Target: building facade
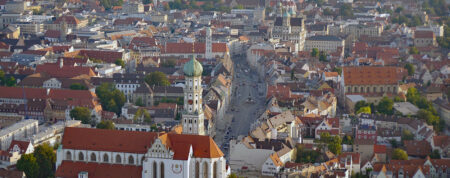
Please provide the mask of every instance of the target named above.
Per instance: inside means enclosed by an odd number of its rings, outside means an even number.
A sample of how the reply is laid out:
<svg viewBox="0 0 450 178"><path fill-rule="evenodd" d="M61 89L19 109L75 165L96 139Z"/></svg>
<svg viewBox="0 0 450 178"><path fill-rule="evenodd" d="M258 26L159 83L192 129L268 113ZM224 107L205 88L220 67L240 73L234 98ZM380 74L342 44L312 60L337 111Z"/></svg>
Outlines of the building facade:
<svg viewBox="0 0 450 178"><path fill-rule="evenodd" d="M126 177L163 178L177 177L226 178L229 172L226 167L226 161L221 151L212 139L208 136L190 135L166 133L144 132L80 128L66 127L61 145L57 151L56 172L54 177L75 177L92 175L109 177L113 178Z"/></svg>
<svg viewBox="0 0 450 178"><path fill-rule="evenodd" d="M272 33L271 37L274 39L277 39L281 41L288 41L296 44L296 48L298 48L294 51L301 51L304 49L306 36L306 31L304 23L304 19L300 17L297 17L295 12L296 11L284 9L284 11L279 3L277 13L283 16L279 16L275 18L274 24L272 28Z"/></svg>

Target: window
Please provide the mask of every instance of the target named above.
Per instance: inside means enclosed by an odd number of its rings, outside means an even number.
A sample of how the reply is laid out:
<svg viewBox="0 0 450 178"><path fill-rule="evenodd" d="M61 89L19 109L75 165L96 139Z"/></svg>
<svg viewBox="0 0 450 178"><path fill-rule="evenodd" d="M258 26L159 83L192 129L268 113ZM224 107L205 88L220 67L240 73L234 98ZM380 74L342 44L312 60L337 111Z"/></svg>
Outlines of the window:
<svg viewBox="0 0 450 178"><path fill-rule="evenodd" d="M66 154L66 160L72 160L71 152L69 151L67 151Z"/></svg>
<svg viewBox="0 0 450 178"><path fill-rule="evenodd" d="M95 153L91 153L90 160L94 162L96 161L96 157Z"/></svg>
<svg viewBox="0 0 450 178"><path fill-rule="evenodd" d="M128 159L128 163L130 164L134 164L134 157L130 155Z"/></svg>
<svg viewBox="0 0 450 178"><path fill-rule="evenodd" d="M156 178L157 178L157 163L155 162L153 162L153 177Z"/></svg>
<svg viewBox="0 0 450 178"><path fill-rule="evenodd" d="M116 163L121 163L122 161L121 160L121 156L120 155L116 155L116 161L115 159Z"/></svg>
<svg viewBox="0 0 450 178"><path fill-rule="evenodd" d="M203 177L208 177L208 166L207 162L204 162L203 165Z"/></svg>
<svg viewBox="0 0 450 178"><path fill-rule="evenodd" d="M165 174L164 168L164 164L165 163L161 162L160 167L160 172L161 176L159 177L164 178L164 172Z"/></svg>
<svg viewBox="0 0 450 178"><path fill-rule="evenodd" d="M84 156L82 152L79 152L78 159L78 160L83 161L84 160Z"/></svg>
<svg viewBox="0 0 450 178"><path fill-rule="evenodd" d="M200 178L199 167L199 162L197 161L195 165L195 178Z"/></svg>
<svg viewBox="0 0 450 178"><path fill-rule="evenodd" d="M103 157L103 162L109 162L109 158L107 154L105 153Z"/></svg>
<svg viewBox="0 0 450 178"><path fill-rule="evenodd" d="M217 168L217 162L214 162L213 165L213 178L218 178L217 171L218 173Z"/></svg>

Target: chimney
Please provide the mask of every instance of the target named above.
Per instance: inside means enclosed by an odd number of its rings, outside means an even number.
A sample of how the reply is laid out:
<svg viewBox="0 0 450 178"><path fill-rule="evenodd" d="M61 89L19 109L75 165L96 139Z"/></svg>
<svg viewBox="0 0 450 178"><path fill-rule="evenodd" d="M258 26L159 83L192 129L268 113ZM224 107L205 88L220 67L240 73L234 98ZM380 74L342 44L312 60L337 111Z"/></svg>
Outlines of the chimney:
<svg viewBox="0 0 450 178"><path fill-rule="evenodd" d="M59 67L62 68L63 66L63 59L61 58L60 60Z"/></svg>

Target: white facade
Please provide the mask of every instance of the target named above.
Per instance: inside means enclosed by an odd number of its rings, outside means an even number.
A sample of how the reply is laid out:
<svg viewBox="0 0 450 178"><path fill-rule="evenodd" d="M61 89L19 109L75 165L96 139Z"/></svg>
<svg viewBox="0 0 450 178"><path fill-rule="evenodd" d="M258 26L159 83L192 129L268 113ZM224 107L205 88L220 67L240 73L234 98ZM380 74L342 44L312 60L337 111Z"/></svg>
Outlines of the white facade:
<svg viewBox="0 0 450 178"><path fill-rule="evenodd" d="M53 88L60 89L62 84L60 81L55 78L52 78L48 80L43 82L43 88Z"/></svg>
<svg viewBox="0 0 450 178"><path fill-rule="evenodd" d="M202 106L202 97L203 89L201 85L201 76L192 76L194 77L185 76L184 99L184 112L182 116L182 120L183 132L185 134L190 134L205 135L204 120L204 116Z"/></svg>
<svg viewBox="0 0 450 178"><path fill-rule="evenodd" d="M5 150L9 148L10 144L13 139L27 138L32 136L38 132L38 120L29 119L27 120L23 120L9 127L5 128L0 131L0 148L1 150Z"/></svg>
<svg viewBox="0 0 450 178"><path fill-rule="evenodd" d="M206 44L205 54L205 58L209 59L213 58L212 47L212 32L210 27L209 26L206 30L206 42L205 46Z"/></svg>

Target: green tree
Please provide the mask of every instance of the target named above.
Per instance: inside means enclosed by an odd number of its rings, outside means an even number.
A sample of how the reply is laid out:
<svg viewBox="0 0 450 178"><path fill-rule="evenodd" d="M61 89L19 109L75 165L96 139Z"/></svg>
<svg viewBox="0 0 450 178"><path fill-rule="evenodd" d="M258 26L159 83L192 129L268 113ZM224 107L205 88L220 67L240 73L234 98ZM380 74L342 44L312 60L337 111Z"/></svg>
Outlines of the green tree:
<svg viewBox="0 0 450 178"><path fill-rule="evenodd" d="M419 53L418 49L414 46L410 48L409 53L412 54L419 54Z"/></svg>
<svg viewBox="0 0 450 178"><path fill-rule="evenodd" d="M433 159L441 159L440 153L439 150L436 149L434 150L433 151L430 155L430 158Z"/></svg>
<svg viewBox="0 0 450 178"><path fill-rule="evenodd" d="M323 133L321 133L320 136L319 143L323 143L327 145L328 150L337 155L338 155L341 153L342 147L342 139L338 136L331 136L329 133L325 132Z"/></svg>
<svg viewBox="0 0 450 178"><path fill-rule="evenodd" d="M45 143L36 147L34 153L33 153L37 163L39 166L39 177L45 178L49 177L53 177L53 176L55 169L56 155L53 149L49 144Z"/></svg>
<svg viewBox="0 0 450 178"><path fill-rule="evenodd" d="M139 108L135 114L134 118L133 118L135 122L141 122L149 124L152 122L151 117L147 110L142 108Z"/></svg>
<svg viewBox="0 0 450 178"><path fill-rule="evenodd" d="M111 121L109 120L105 121L103 120L95 126L97 127L95 128L100 129L115 130L115 124Z"/></svg>
<svg viewBox="0 0 450 178"><path fill-rule="evenodd" d="M19 171L24 171L26 177L31 178L38 178L39 170L39 166L33 154L23 154L19 160L17 162L16 166Z"/></svg>
<svg viewBox="0 0 450 178"><path fill-rule="evenodd" d="M295 158L295 162L298 163L314 163L319 162L320 152L313 150L309 151L304 149L301 145L299 145L296 147L295 154L293 155L297 156Z"/></svg>
<svg viewBox="0 0 450 178"><path fill-rule="evenodd" d="M87 90L87 87L84 86L79 83L74 83L70 85L70 89L73 90Z"/></svg>
<svg viewBox="0 0 450 178"><path fill-rule="evenodd" d="M408 140L414 140L414 134L409 131L410 130L404 129L402 132L401 140L403 141Z"/></svg>
<svg viewBox="0 0 450 178"><path fill-rule="evenodd" d="M145 82L151 86L169 86L170 84L170 83L167 78L167 77L164 73L157 71L155 72L153 72L145 76Z"/></svg>
<svg viewBox="0 0 450 178"><path fill-rule="evenodd" d="M371 107L369 106L364 106L366 107L362 107L355 113L358 114L362 113L371 114Z"/></svg>
<svg viewBox="0 0 450 178"><path fill-rule="evenodd" d="M334 67L333 70L333 72L337 72L340 76L342 73L342 68L340 67Z"/></svg>
<svg viewBox="0 0 450 178"><path fill-rule="evenodd" d="M126 100L125 96L120 90L116 89L114 85L111 83L102 83L101 85L97 87L95 91L97 95L104 110L114 112L118 115L120 115L122 106L125 104Z"/></svg>
<svg viewBox="0 0 450 178"><path fill-rule="evenodd" d="M70 111L70 117L75 119L76 120L81 120L83 124L90 124L91 120L91 113L88 108L84 107L76 107Z"/></svg>
<svg viewBox="0 0 450 178"><path fill-rule="evenodd" d="M384 114L391 115L394 113L393 108L393 104L394 104L393 100L390 99L386 97L384 97L379 103L377 106L377 112Z"/></svg>
<svg viewBox="0 0 450 178"><path fill-rule="evenodd" d="M395 148L397 149L394 149L392 157L392 159L397 160L408 160L408 156L406 152L403 150L399 148Z"/></svg>
<svg viewBox="0 0 450 178"><path fill-rule="evenodd" d="M322 51L321 51L319 55L319 61L326 62L327 62L327 56L326 52Z"/></svg>
<svg viewBox="0 0 450 178"><path fill-rule="evenodd" d="M319 57L319 50L317 48L313 48L311 54L312 57Z"/></svg>
<svg viewBox="0 0 450 178"><path fill-rule="evenodd" d="M240 4L236 6L235 5L234 9L244 9L244 6L241 4Z"/></svg>
<svg viewBox="0 0 450 178"><path fill-rule="evenodd" d="M137 97L135 104L136 106L140 106L143 107L145 105L142 98L140 96L138 99Z"/></svg>
<svg viewBox="0 0 450 178"><path fill-rule="evenodd" d="M125 62L121 59L117 59L115 62L115 63L117 66L121 66L123 69L125 66Z"/></svg>
<svg viewBox="0 0 450 178"><path fill-rule="evenodd" d="M401 7L397 7L395 10L396 13L401 13L399 12L403 11L403 7L399 6Z"/></svg>
<svg viewBox="0 0 450 178"><path fill-rule="evenodd" d="M415 69L414 65L413 65L409 63L408 63L406 64L405 64L404 68L407 69L408 73L409 77L410 76L414 75L415 71Z"/></svg>
<svg viewBox="0 0 450 178"><path fill-rule="evenodd" d="M167 59L169 60L165 60L161 65L163 67L174 68L176 64L176 60L174 59Z"/></svg>
<svg viewBox="0 0 450 178"><path fill-rule="evenodd" d="M349 145L353 145L353 141L354 143L352 136L348 135L347 135L343 137L342 143L345 144Z"/></svg>
<svg viewBox="0 0 450 178"><path fill-rule="evenodd" d="M346 3L342 5L341 4L340 11L340 15L344 17L345 18L349 18L353 17L353 9L351 4Z"/></svg>
<svg viewBox="0 0 450 178"><path fill-rule="evenodd" d="M359 101L355 104L354 110L355 108L355 112L359 111L359 110L364 107L371 106L363 100Z"/></svg>

